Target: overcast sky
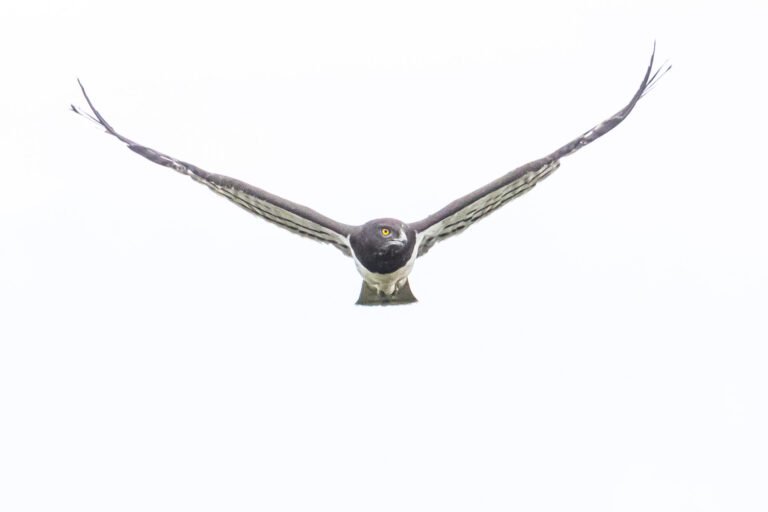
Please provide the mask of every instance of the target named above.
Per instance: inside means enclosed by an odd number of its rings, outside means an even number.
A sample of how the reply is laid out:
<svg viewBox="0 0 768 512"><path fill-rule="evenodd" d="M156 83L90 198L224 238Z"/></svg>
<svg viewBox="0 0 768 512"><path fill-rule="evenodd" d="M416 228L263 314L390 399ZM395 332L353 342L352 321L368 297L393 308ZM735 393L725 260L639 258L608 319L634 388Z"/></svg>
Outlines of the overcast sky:
<svg viewBox="0 0 768 512"><path fill-rule="evenodd" d="M765 2L571 1L566 2L328 1L235 2L21 2L4 7L0 25L2 51L0 231L0 511L328 510L339 511L765 511L768 507L768 326L768 261L765 146L766 76ZM353 225L386 215L412 222L529 160L543 156L623 107L640 84L655 38L659 60L675 66L620 127L571 157L539 187L418 260L410 280L418 305L383 308L355 307L361 280L351 260L332 248L293 235L246 213L194 182L135 155L94 125L68 111L69 103L84 104L75 80L79 77L106 118L124 135L211 171L231 175Z"/></svg>

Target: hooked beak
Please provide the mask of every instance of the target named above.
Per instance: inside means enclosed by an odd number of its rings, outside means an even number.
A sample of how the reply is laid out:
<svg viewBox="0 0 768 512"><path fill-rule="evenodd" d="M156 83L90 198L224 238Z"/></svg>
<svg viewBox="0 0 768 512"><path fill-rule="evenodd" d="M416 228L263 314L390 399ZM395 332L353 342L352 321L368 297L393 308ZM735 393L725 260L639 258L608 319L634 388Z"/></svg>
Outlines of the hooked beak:
<svg viewBox="0 0 768 512"><path fill-rule="evenodd" d="M398 237L392 238L388 240L387 245L391 245L396 244L396 245L405 246L407 243L407 236L404 230L400 230Z"/></svg>

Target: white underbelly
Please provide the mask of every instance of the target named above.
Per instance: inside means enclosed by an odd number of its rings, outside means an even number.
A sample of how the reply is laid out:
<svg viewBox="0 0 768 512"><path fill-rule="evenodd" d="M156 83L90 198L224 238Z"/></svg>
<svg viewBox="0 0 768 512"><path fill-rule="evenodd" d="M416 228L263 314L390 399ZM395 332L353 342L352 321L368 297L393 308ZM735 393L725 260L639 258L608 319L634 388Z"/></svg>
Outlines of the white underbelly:
<svg viewBox="0 0 768 512"><path fill-rule="evenodd" d="M415 247L413 253L407 264L392 273L384 274L369 271L358 261L353 252L353 258L359 273L367 284L379 292L388 295L392 295L404 285L412 269L416 259L418 252Z"/></svg>
<svg viewBox="0 0 768 512"><path fill-rule="evenodd" d="M387 295L391 295L396 292L399 288L403 286L413 266L413 258L403 267L389 274L382 274L369 271L358 262L356 262L357 269L367 284L378 291Z"/></svg>

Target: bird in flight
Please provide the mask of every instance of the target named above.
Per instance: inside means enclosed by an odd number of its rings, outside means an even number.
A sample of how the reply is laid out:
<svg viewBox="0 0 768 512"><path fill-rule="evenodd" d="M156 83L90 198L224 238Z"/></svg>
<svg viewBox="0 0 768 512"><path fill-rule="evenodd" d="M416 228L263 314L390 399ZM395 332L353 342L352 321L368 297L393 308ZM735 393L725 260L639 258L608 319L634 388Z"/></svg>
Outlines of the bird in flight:
<svg viewBox="0 0 768 512"><path fill-rule="evenodd" d="M79 84L91 113L71 105L73 111L101 125L107 132L127 145L129 149L153 162L170 168L204 185L244 209L270 222L295 233L333 246L352 258L363 280L357 305L389 305L413 303L417 300L412 293L407 279L417 258L427 253L435 244L459 233L513 199L528 191L558 168L562 158L571 154L610 131L625 119L639 101L671 67L664 65L654 70L655 47L641 84L628 104L615 114L548 155L523 165L480 188L451 202L437 212L415 222L405 222L392 218L378 218L359 225L344 224L323 215L314 210L228 176L208 172L196 166L140 144L118 133L96 109L79 80Z"/></svg>

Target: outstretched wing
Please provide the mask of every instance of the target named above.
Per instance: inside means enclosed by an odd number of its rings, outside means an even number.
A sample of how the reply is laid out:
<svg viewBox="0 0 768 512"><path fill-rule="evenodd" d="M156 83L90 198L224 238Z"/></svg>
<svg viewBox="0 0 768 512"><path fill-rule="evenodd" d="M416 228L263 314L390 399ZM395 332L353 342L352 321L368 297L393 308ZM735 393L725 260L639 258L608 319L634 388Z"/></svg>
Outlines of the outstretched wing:
<svg viewBox="0 0 768 512"><path fill-rule="evenodd" d="M355 227L337 222L309 208L285 199L233 178L205 171L196 166L169 156L135 142L117 133L95 108L87 94L82 84L78 81L83 94L92 114L83 111L71 104L73 111L99 124L110 134L127 144L128 148L155 163L168 167L205 185L215 192L225 197L235 204L256 215L285 229L321 242L332 244L347 255L351 255L347 237Z"/></svg>
<svg viewBox="0 0 768 512"><path fill-rule="evenodd" d="M628 104L618 112L544 158L527 163L479 189L452 202L437 212L419 221L410 224L417 232L420 242L417 255L422 256L436 243L461 232L468 227L510 201L528 191L558 168L560 159L571 154L602 136L622 122L632 110L636 104L671 67L663 66L653 71L655 45L647 70L640 86Z"/></svg>

